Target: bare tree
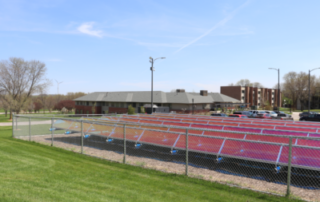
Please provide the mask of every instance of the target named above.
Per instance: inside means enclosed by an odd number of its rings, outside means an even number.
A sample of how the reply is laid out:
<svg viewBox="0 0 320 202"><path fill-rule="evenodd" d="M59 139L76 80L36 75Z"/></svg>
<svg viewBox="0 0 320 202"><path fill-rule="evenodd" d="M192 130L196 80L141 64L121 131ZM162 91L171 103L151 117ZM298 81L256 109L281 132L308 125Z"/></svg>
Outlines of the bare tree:
<svg viewBox="0 0 320 202"><path fill-rule="evenodd" d="M252 82L252 87L261 88L265 87L260 83L258 82L254 82L253 84Z"/></svg>
<svg viewBox="0 0 320 202"><path fill-rule="evenodd" d="M32 94L41 92L41 90L45 89L50 83L45 77L46 69L45 64L39 61L31 60L33 61L26 61L21 58L11 58L7 61L0 62L0 87L1 99L10 105L10 120L13 110L18 114L28 99Z"/></svg>
<svg viewBox="0 0 320 202"><path fill-rule="evenodd" d="M241 86L251 86L250 80L246 79L243 79L239 80L236 84L236 85Z"/></svg>
<svg viewBox="0 0 320 202"><path fill-rule="evenodd" d="M297 105L297 101L299 100L303 109L303 103L305 103L308 98L308 88L309 90L308 83L308 78L309 80L307 73L303 72L298 73L294 72L290 72L283 76L284 81L285 81L281 87L283 92L284 96L292 100L292 104L295 108ZM311 76L310 79L310 90L313 95L315 92L316 87L319 82L317 81L315 76Z"/></svg>

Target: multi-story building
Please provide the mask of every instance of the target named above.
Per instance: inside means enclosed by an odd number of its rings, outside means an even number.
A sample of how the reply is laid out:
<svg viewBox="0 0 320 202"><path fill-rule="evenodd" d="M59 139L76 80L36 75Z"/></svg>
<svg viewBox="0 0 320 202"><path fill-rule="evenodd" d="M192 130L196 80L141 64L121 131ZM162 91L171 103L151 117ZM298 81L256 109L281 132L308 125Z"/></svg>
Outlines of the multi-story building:
<svg viewBox="0 0 320 202"><path fill-rule="evenodd" d="M264 106L268 103L273 107L277 107L278 103L278 89L259 88L255 87L243 86L221 86L220 89L220 93L231 97L239 100L243 103L247 103L247 107L255 106L260 107ZM282 106L281 101L281 92L280 95L280 106Z"/></svg>
<svg viewBox="0 0 320 202"><path fill-rule="evenodd" d="M182 89L177 89L176 92L171 92L153 91L153 104L158 107L168 108L168 111L174 111L178 113L192 113L207 112L216 107L231 107L243 104L237 99L218 93L209 93L205 90L200 91L200 93L186 92ZM76 103L76 114L90 114L94 113L98 114L111 113L127 113L128 107L130 105L136 109L136 112L139 112L140 107L148 105L151 107L150 103L151 99L151 91L129 91L127 92L95 92L78 98L74 100Z"/></svg>

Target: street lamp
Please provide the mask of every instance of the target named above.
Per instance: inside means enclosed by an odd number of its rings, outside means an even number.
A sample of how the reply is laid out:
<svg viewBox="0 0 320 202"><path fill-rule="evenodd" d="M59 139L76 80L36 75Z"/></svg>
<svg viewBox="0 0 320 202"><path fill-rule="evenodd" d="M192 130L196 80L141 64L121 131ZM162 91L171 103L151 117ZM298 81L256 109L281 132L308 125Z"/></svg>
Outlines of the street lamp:
<svg viewBox="0 0 320 202"><path fill-rule="evenodd" d="M309 82L308 80L309 84L307 85L309 85L309 89L308 100L308 112L310 115L310 72L316 70L316 69L320 69L320 67L310 70L309 71Z"/></svg>
<svg viewBox="0 0 320 202"><path fill-rule="evenodd" d="M154 59L151 57L149 57L149 60L151 64L150 71L151 69L151 114L153 114L153 71L155 71L153 67L154 62L158 59L165 59L165 57L161 57Z"/></svg>
<svg viewBox="0 0 320 202"><path fill-rule="evenodd" d="M278 103L277 102L278 108L278 113L280 110L280 68L276 69L277 68L268 68L271 69L278 71L278 97L277 101Z"/></svg>

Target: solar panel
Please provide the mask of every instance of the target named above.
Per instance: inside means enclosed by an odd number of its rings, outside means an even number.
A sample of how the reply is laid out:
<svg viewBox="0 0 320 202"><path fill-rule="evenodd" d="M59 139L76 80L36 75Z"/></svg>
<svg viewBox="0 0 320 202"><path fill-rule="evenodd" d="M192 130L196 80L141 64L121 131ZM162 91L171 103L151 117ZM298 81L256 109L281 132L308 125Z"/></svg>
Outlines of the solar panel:
<svg viewBox="0 0 320 202"><path fill-rule="evenodd" d="M139 141L140 142L144 142L150 144L162 145L163 146L172 147L174 144L179 135L177 134L165 132L147 131L146 129L143 134Z"/></svg>
<svg viewBox="0 0 320 202"><path fill-rule="evenodd" d="M226 140L221 152L221 155L231 156L234 157L238 157L244 159L256 160L264 162L272 162L272 163L276 162L279 153L280 147L280 145L276 145L263 143L253 142L249 142L233 140Z"/></svg>

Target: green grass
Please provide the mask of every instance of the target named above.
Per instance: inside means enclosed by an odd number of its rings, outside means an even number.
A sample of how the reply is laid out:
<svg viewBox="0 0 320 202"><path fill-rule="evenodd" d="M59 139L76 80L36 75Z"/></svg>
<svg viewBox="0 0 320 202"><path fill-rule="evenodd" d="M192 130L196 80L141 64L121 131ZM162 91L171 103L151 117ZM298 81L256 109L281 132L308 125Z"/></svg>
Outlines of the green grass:
<svg viewBox="0 0 320 202"><path fill-rule="evenodd" d="M288 108L284 108L280 107L280 111L289 112L290 112L290 109ZM294 110L294 112L306 112L309 110L305 109L307 110ZM320 109L310 109L310 111L315 112L320 112Z"/></svg>
<svg viewBox="0 0 320 202"><path fill-rule="evenodd" d="M0 114L0 122L11 122L11 120L9 120L10 115L9 112L6 118L5 114Z"/></svg>
<svg viewBox="0 0 320 202"><path fill-rule="evenodd" d="M0 127L0 201L4 202L23 201L66 201L70 202L75 201L113 201L117 202L126 201L226 201L242 201L246 202L257 201L289 201L289 199L255 192L248 190L240 189L198 179L189 178L182 175L168 174L160 172L122 164L109 162L108 161L79 154L73 152L39 144L11 138L12 131L12 127Z"/></svg>

